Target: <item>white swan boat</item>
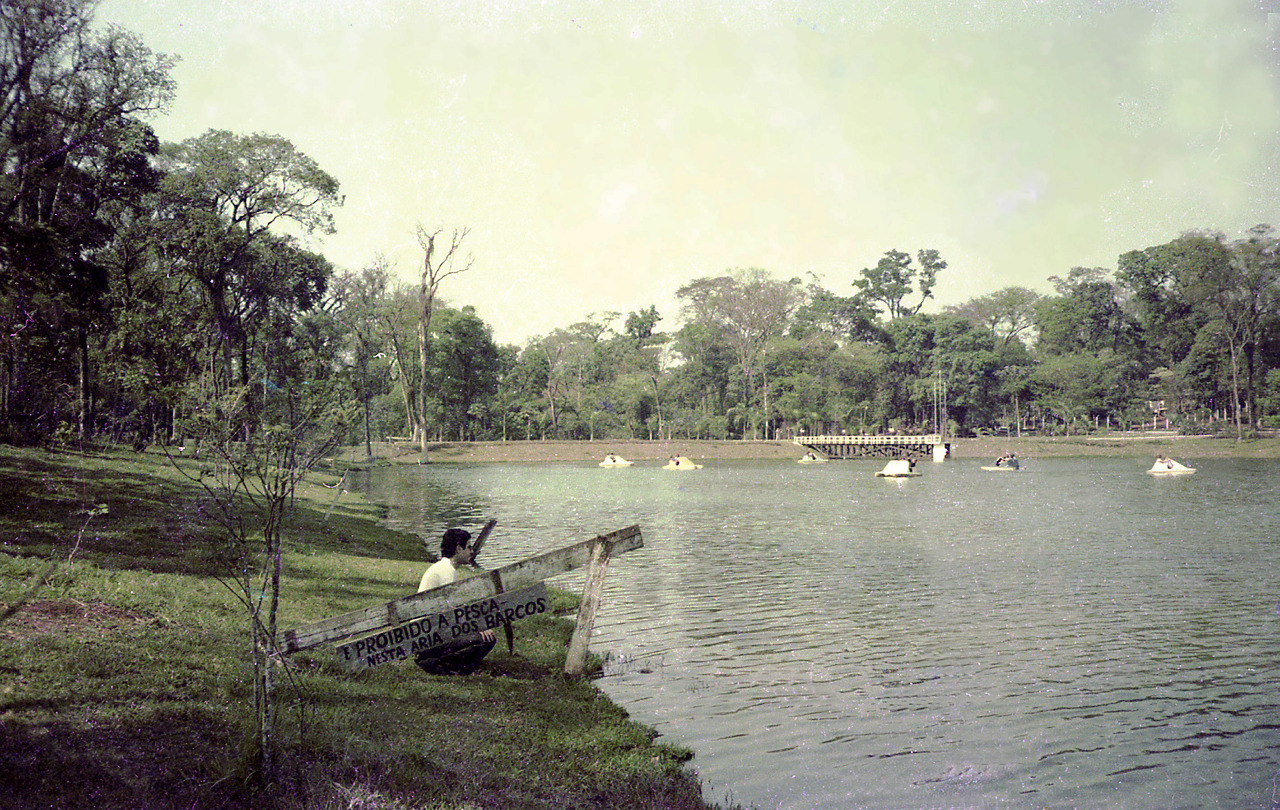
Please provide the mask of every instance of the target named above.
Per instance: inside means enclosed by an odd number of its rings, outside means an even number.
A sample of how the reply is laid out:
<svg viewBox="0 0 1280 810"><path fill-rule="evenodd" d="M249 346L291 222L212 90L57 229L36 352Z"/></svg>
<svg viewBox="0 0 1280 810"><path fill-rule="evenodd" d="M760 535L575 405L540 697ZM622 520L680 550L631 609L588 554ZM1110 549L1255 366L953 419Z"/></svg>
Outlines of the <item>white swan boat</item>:
<svg viewBox="0 0 1280 810"><path fill-rule="evenodd" d="M876 473L876 477L915 477L921 474L913 470L913 465L906 460L899 459L888 462L884 469Z"/></svg>
<svg viewBox="0 0 1280 810"><path fill-rule="evenodd" d="M701 469L703 465L696 463L684 456L676 456L661 468L667 470L676 470L683 471Z"/></svg>
<svg viewBox="0 0 1280 810"><path fill-rule="evenodd" d="M1148 474L1161 476L1168 475L1176 475L1191 474L1196 472L1196 468L1191 468L1171 459L1165 458L1161 458L1156 461L1150 469L1146 471Z"/></svg>
<svg viewBox="0 0 1280 810"><path fill-rule="evenodd" d="M598 466L607 468L612 467L630 467L634 462L612 454L601 461Z"/></svg>

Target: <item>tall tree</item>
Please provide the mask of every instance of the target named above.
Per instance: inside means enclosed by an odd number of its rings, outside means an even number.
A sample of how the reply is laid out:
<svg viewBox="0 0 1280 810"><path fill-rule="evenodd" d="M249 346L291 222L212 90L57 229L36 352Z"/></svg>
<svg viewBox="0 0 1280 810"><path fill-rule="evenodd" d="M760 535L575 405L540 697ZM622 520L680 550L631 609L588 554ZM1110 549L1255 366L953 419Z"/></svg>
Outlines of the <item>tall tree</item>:
<svg viewBox="0 0 1280 810"><path fill-rule="evenodd" d="M169 273L154 260L151 251L151 220L146 218L119 235L101 256L111 275L105 305L111 316L110 327L99 332L94 345L101 396L100 412L113 414L113 423L108 423L116 442L131 434L137 444L154 441L164 444L173 441L184 390L199 374L210 334L200 291L189 275Z"/></svg>
<svg viewBox="0 0 1280 810"><path fill-rule="evenodd" d="M464 258L460 255L463 243L470 232L468 228L454 229L446 244L442 227L430 231L420 224L416 228L417 241L424 253L423 265L419 276L417 321L420 374L418 396L417 431L420 444L420 463L428 463L428 435L429 371L432 358L431 345L431 316L440 285L445 279L465 272L473 268L474 260L470 255Z"/></svg>
<svg viewBox="0 0 1280 810"><path fill-rule="evenodd" d="M543 370L544 374L537 377L543 385L540 395L546 399L550 431L553 438L560 438L564 409L568 407L574 379L572 371L574 358L580 351L580 338L565 329L557 329L549 335L532 339L525 353L536 356L537 367Z"/></svg>
<svg viewBox="0 0 1280 810"><path fill-rule="evenodd" d="M544 400L554 406L554 399L548 398L552 383L549 357L555 357L554 352L545 351L541 344L547 338L532 338L516 356L503 377L510 395L510 402L515 423L511 430L518 430L526 440L539 435L545 439L549 410L542 405Z"/></svg>
<svg viewBox="0 0 1280 810"><path fill-rule="evenodd" d="M935 333L933 367L939 381L946 386L946 397L939 390L938 413L941 423L935 426L943 431L947 428L946 420L955 421L960 428L967 428L991 423L996 415L996 395L998 391L1000 359L997 350L997 338L985 328L976 326L965 318L944 314L937 317L933 323ZM929 381L929 396L934 397L934 381ZM945 401L945 413L941 412Z"/></svg>
<svg viewBox="0 0 1280 810"><path fill-rule="evenodd" d="M411 360L416 350L418 315L418 292L413 286L397 284L390 290L377 315L383 341L388 348L393 379L398 382L405 419L404 427L409 436L416 436L419 423L418 410L420 388L421 364Z"/></svg>
<svg viewBox="0 0 1280 810"><path fill-rule="evenodd" d="M160 197L158 255L166 270L192 277L200 288L220 345L208 360L214 368L210 387L191 396L187 426L217 460L209 496L227 531L232 575L229 585L249 612L252 627L253 705L260 735L260 774L269 786L274 778L275 674L279 652L273 649L281 581L282 521L298 479L348 433L353 411L333 373L333 360L343 345L332 319L306 319L324 295L333 268L323 256L301 249L295 240L272 229L286 226L327 233L333 231L332 208L340 204L337 182L285 139L267 135L240 136L214 130L169 149L169 175Z"/></svg>
<svg viewBox="0 0 1280 810"><path fill-rule="evenodd" d="M728 436L727 422L723 422L729 404L734 354L718 325L704 320L690 320L674 335L673 350L685 360L675 370L669 386L677 395L679 404L691 415L691 422L706 426L696 433L710 437L723 438Z"/></svg>
<svg viewBox="0 0 1280 810"><path fill-rule="evenodd" d="M1257 403L1258 356L1267 339L1267 326L1276 322L1280 315L1280 239L1271 225L1262 224L1250 229L1248 236L1232 243L1233 266L1237 277L1236 290L1225 303L1232 313L1225 317L1239 322L1245 365L1245 412L1252 430L1258 427L1259 414Z"/></svg>
<svg viewBox="0 0 1280 810"><path fill-rule="evenodd" d="M1121 305L1120 290L1109 278L1109 271L1102 268L1072 268L1067 278L1049 277L1059 295L1042 298L1034 305L1035 326L1039 334L1037 348L1043 354L1096 353L1106 349L1122 354L1131 354L1136 348L1134 321Z"/></svg>
<svg viewBox="0 0 1280 810"><path fill-rule="evenodd" d="M379 254L358 273L346 273L339 277L333 286L331 295L335 305L335 316L348 332L354 353L356 370L355 386L363 417L366 459L372 460L371 401L377 389L370 374L370 362L382 345L382 330L378 320L379 309L385 300L389 279L389 261L385 255Z"/></svg>
<svg viewBox="0 0 1280 810"><path fill-rule="evenodd" d="M865 416L862 406L875 396L878 380L880 356L878 348L859 343L843 345L839 339L825 331L815 331L798 338L794 332L771 341L765 360L769 367L775 412L796 430L814 434L830 433L859 429L862 420L854 421L853 415Z"/></svg>
<svg viewBox="0 0 1280 810"><path fill-rule="evenodd" d="M881 431L891 427L909 427L920 421L926 412L925 407L932 402L932 396L925 393L932 390L936 341L936 315L916 314L891 321L885 328L885 349L887 357L881 377L877 419ZM927 421L931 422L932 409L928 408L930 417Z"/></svg>
<svg viewBox="0 0 1280 810"><path fill-rule="evenodd" d="M932 297L932 292L938 273L948 266L936 249L924 249L917 252L918 267L913 264L912 257L907 253L894 249L886 252L874 268L863 268L860 278L854 280L853 284L859 291L858 295L866 302L883 306L889 319L894 320L918 313L925 301ZM904 298L914 293L920 296L919 301L913 306L904 303Z"/></svg>
<svg viewBox="0 0 1280 810"><path fill-rule="evenodd" d="M1262 339L1261 327L1276 304L1277 289L1280 285L1280 258L1270 226L1258 226L1244 239L1229 244L1221 234L1189 234L1181 238L1187 259L1179 269L1188 296L1208 314L1208 321L1202 331L1208 330L1225 344L1230 364L1237 441L1243 437L1243 420L1246 413L1251 426L1256 423L1256 407L1254 403L1253 356Z"/></svg>
<svg viewBox="0 0 1280 810"><path fill-rule="evenodd" d="M743 405L749 415L752 411L754 379L760 357L769 339L783 333L792 314L803 299L804 293L798 278L785 282L774 279L763 269L753 268L726 276L699 279L677 290L677 296L685 301L683 308L691 319L714 326L733 350L744 377ZM763 390L763 410L768 412L767 385Z"/></svg>
<svg viewBox="0 0 1280 810"><path fill-rule="evenodd" d="M0 4L0 325L0 350L0 428L16 439L15 419L41 433L50 430L63 388L76 390L80 435L86 438L91 423L89 335L108 321L104 305L109 274L97 255L114 238L122 207L136 207L156 181L148 161L156 146L154 134L140 119L163 111L173 98L172 59L154 55L133 36L119 30L91 31L93 3L79 0L32 0Z"/></svg>
<svg viewBox="0 0 1280 810"><path fill-rule="evenodd" d="M811 330L819 330L852 343L868 343L878 341L882 336L879 328L876 324L876 307L859 295L839 296L824 288L817 281L808 285L806 301L798 310L792 327L797 337Z"/></svg>
<svg viewBox="0 0 1280 810"><path fill-rule="evenodd" d="M1128 399L1126 358L1109 349L1097 353L1077 352L1045 357L1030 375L1029 383L1035 392L1038 403L1061 420L1067 433L1075 432L1081 420L1091 417L1100 417L1120 410Z"/></svg>
<svg viewBox="0 0 1280 810"><path fill-rule="evenodd" d="M1146 363L1151 371L1161 368L1171 369L1185 358L1194 343L1196 333L1203 324L1204 315L1186 295L1186 289L1180 279L1180 269L1194 258L1188 253L1195 250L1191 241L1180 239L1163 245L1127 252L1119 257L1116 278L1130 293L1129 305L1140 326Z"/></svg>
<svg viewBox="0 0 1280 810"><path fill-rule="evenodd" d="M1004 345L1032 331L1035 324L1034 316L1035 306L1042 296L1027 288L1014 286L973 298L962 304L945 307L945 312L961 317L977 326L987 329L994 338Z"/></svg>
<svg viewBox="0 0 1280 810"><path fill-rule="evenodd" d="M250 380L249 346L256 316L274 300L291 301L300 309L310 309L323 294L331 268L322 259L299 249L293 239L270 230L288 225L310 232L333 233L333 209L341 203L337 181L283 137L261 134L243 136L216 129L167 149L169 173L161 191L162 255L174 271L188 273L200 283L217 328L219 347L213 380L219 391L228 390L237 368L241 386Z"/></svg>
<svg viewBox="0 0 1280 810"><path fill-rule="evenodd" d="M628 314L624 326L625 333L638 343L642 343L650 338L654 332L657 323L662 320L654 304L646 309L632 312Z"/></svg>
<svg viewBox="0 0 1280 810"><path fill-rule="evenodd" d="M491 329L478 316L472 306L459 311L444 309L437 311L435 331L439 336L432 342L435 353L436 388L439 399L443 434L459 441L477 440L479 427L476 419L486 411L485 405L497 392L500 359L498 347L493 343Z"/></svg>

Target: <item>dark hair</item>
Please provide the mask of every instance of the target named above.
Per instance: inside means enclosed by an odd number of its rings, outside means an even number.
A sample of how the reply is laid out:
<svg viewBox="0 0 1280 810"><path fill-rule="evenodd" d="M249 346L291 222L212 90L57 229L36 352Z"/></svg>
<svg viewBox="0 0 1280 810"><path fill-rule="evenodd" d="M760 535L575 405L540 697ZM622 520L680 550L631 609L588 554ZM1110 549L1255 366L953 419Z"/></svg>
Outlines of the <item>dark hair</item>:
<svg viewBox="0 0 1280 810"><path fill-rule="evenodd" d="M468 531L458 528L449 528L443 533L441 544L441 554L442 558L452 558L458 549L465 546L472 536Z"/></svg>

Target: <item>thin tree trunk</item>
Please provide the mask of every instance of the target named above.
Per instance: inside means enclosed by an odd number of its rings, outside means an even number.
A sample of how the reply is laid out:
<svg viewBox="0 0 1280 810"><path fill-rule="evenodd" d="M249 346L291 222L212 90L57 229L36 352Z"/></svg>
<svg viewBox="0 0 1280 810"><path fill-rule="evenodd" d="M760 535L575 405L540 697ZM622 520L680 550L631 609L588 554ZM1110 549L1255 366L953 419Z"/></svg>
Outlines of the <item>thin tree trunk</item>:
<svg viewBox="0 0 1280 810"><path fill-rule="evenodd" d="M421 374L418 393L418 423L420 446L420 464L429 464L427 423L426 415L428 411L428 378L430 345L430 321L434 299L435 289L424 284L420 290L419 297L418 342Z"/></svg>
<svg viewBox="0 0 1280 810"><path fill-rule="evenodd" d="M1241 403L1237 354L1234 339L1228 333L1227 337L1230 351L1232 386L1233 392L1234 418L1237 443L1241 442L1243 437L1241 418Z"/></svg>
<svg viewBox="0 0 1280 810"><path fill-rule="evenodd" d="M90 373L86 330L81 326L77 331L77 353L78 357L79 435L81 441L89 441L92 437L92 428L89 379Z"/></svg>
<svg viewBox="0 0 1280 810"><path fill-rule="evenodd" d="M371 414L368 375L368 361L362 351L361 366L362 381L361 388L363 404L364 424L364 433L366 448L366 460L370 462L373 458L371 443Z"/></svg>
<svg viewBox="0 0 1280 810"><path fill-rule="evenodd" d="M556 408L554 395L549 385L546 391L549 404L552 430L556 438L559 438L559 433ZM546 438L545 431L543 437Z"/></svg>
<svg viewBox="0 0 1280 810"><path fill-rule="evenodd" d="M269 785L275 784L274 699L274 669L272 664L277 627L281 570L280 539L278 517L268 519L274 524L267 529L273 536L270 542L272 550L272 562L268 606L268 619L264 634L263 655L264 659L263 678L262 766L265 783ZM283 509L283 493L275 493L282 498L273 509Z"/></svg>

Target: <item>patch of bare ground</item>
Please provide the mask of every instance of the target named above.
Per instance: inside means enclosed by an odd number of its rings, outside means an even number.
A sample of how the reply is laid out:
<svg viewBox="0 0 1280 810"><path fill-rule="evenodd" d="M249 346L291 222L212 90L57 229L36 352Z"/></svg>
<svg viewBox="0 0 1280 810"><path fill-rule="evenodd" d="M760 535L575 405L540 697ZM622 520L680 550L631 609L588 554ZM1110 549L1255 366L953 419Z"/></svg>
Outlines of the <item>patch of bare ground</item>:
<svg viewBox="0 0 1280 810"><path fill-rule="evenodd" d="M154 618L142 613L98 602L82 602L70 599L49 599L34 601L23 605L4 623L0 625L0 638L14 639L47 634L85 635L150 624Z"/></svg>

